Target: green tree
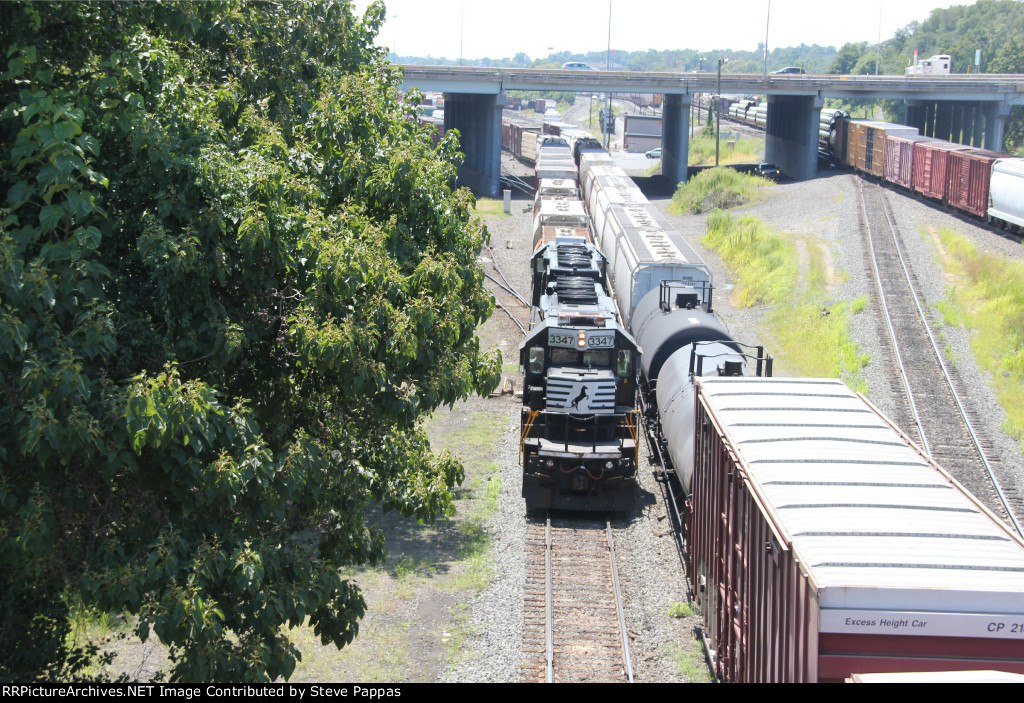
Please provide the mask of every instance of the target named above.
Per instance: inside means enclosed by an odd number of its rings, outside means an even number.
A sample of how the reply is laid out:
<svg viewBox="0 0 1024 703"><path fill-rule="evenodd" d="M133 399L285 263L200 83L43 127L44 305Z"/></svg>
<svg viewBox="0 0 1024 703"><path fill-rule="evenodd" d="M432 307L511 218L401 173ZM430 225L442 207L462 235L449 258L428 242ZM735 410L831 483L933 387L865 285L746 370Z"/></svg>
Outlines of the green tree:
<svg viewBox="0 0 1024 703"><path fill-rule="evenodd" d="M399 75L371 43L385 16L380 2L358 19L348 2L144 3L126 2L0 3L7 68L0 79L0 194L0 510L0 679L18 681L80 677L90 652L70 649L67 638L70 603L139 615L138 637L157 636L171 648L171 680L266 680L290 676L299 655L283 630L307 621L324 643L351 643L365 608L360 592L339 570L384 558L383 538L363 522L370 504L428 521L451 513L451 491L463 468L449 456L434 457L419 422L424 413L496 385L501 358L480 351L473 332L493 306L474 259L487 234L471 217L472 196L449 188L458 159L456 134L436 145L397 96Z"/></svg>

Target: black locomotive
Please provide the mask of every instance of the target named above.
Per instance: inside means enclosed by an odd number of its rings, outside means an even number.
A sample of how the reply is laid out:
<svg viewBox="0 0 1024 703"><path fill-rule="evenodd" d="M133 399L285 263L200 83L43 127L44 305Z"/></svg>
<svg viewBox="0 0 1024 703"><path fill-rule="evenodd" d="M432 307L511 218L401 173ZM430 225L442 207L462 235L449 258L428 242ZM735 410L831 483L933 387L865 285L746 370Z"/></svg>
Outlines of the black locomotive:
<svg viewBox="0 0 1024 703"><path fill-rule="evenodd" d="M620 325L616 306L606 289L606 261L597 248L584 237L569 236L542 243L533 258L533 325L521 347L520 358L525 374L521 428L523 491L528 509L549 509L626 511L632 506L637 459L638 414L636 410L636 376L639 351L633 337Z"/></svg>

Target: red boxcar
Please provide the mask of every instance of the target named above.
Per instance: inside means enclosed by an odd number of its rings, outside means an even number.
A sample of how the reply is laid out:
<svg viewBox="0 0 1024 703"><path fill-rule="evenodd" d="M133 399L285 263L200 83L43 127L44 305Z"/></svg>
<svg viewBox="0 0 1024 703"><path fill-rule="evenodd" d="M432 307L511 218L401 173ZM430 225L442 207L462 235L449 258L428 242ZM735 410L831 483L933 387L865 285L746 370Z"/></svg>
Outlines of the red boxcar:
<svg viewBox="0 0 1024 703"><path fill-rule="evenodd" d="M921 136L889 135L886 141L886 162L884 176L885 180L902 186L909 189L913 188L914 151L917 143L927 141L933 141L932 138Z"/></svg>
<svg viewBox="0 0 1024 703"><path fill-rule="evenodd" d="M914 150L913 189L929 197L944 200L947 186L947 166L948 156L952 152L971 148L940 140L919 143Z"/></svg>
<svg viewBox="0 0 1024 703"><path fill-rule="evenodd" d="M687 570L695 598L702 612L717 677L729 682L797 682L842 681L855 673L916 672L991 669L1024 674L1024 543L865 400L836 379L706 377L697 379L693 474L688 508Z"/></svg>
<svg viewBox="0 0 1024 703"><path fill-rule="evenodd" d="M992 166L996 160L1005 156L992 151L977 149L966 149L950 152L947 162L947 185L944 201L953 207L981 217L985 216L989 205L989 188Z"/></svg>

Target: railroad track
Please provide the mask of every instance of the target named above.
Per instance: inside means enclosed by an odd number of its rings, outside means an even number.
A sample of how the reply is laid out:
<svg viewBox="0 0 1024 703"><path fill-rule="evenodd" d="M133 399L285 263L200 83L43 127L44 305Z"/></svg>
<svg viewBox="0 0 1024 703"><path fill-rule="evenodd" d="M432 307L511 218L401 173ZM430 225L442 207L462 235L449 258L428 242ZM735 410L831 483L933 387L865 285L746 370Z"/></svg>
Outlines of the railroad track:
<svg viewBox="0 0 1024 703"><path fill-rule="evenodd" d="M526 583L524 595L523 655L520 678L524 682L632 682L633 678L614 556L614 545L610 522L602 530L595 520L561 521L557 526L549 519L528 521L526 537Z"/></svg>
<svg viewBox="0 0 1024 703"><path fill-rule="evenodd" d="M498 277L493 276L486 271L486 265L484 272L485 277L492 282L491 291L494 296L496 306L503 310L524 335L528 334L529 319L531 306L528 300L515 289L505 276L500 267L492 247L488 245L485 250L487 256L486 261L490 263ZM525 310L527 317L525 325L521 322L515 311Z"/></svg>
<svg viewBox="0 0 1024 703"><path fill-rule="evenodd" d="M1009 488L1012 482L998 478L1002 468L986 449L990 445L980 430L981 423L970 412L963 387L954 368L947 366L937 345L917 292L917 283L904 258L899 229L892 215L884 188L859 179L865 241L876 282L877 307L883 314L883 337L889 341L882 346L897 372L891 375L894 398L902 400L892 420L944 468L999 516L1010 523L1020 534L1024 534L1017 516L1024 515L1024 499Z"/></svg>

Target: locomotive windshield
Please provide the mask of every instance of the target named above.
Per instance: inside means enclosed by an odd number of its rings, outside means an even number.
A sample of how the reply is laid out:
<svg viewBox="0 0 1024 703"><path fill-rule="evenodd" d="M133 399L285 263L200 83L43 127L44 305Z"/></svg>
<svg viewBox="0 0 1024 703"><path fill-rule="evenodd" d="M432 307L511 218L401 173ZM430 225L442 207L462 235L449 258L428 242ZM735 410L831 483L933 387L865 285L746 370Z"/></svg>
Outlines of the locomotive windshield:
<svg viewBox="0 0 1024 703"><path fill-rule="evenodd" d="M611 361L610 350L589 350L581 352L568 348L551 348L551 364L563 364L580 365L592 367L605 367L610 366Z"/></svg>

